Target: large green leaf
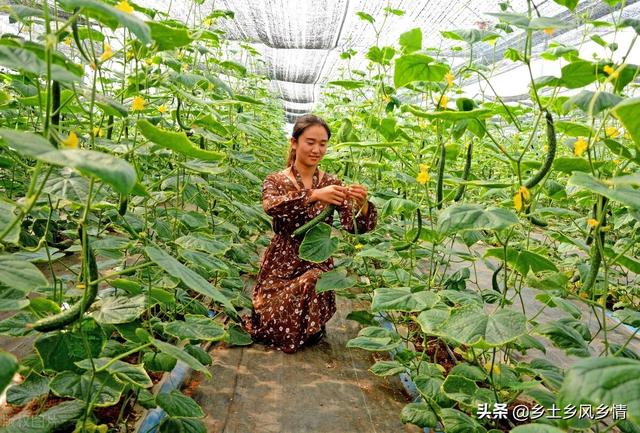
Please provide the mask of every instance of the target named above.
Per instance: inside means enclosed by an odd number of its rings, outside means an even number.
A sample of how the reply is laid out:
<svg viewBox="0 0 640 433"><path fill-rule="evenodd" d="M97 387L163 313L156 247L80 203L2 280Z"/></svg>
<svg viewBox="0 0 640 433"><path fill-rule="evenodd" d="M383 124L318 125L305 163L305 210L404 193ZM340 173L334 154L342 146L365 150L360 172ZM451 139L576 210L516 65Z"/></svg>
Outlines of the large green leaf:
<svg viewBox="0 0 640 433"><path fill-rule="evenodd" d="M488 208L485 210L481 205L475 204L455 204L442 210L438 217L438 230L443 233L450 233L468 230L501 230L519 223L517 216L512 211L501 208Z"/></svg>
<svg viewBox="0 0 640 433"><path fill-rule="evenodd" d="M195 233L180 237L173 242L188 250L197 250L205 252L212 255L223 254L231 247L229 240L219 240L208 234L195 232Z"/></svg>
<svg viewBox="0 0 640 433"><path fill-rule="evenodd" d="M404 372L408 369L398 361L377 361L373 366L369 368L370 371L378 376L383 377L395 375Z"/></svg>
<svg viewBox="0 0 640 433"><path fill-rule="evenodd" d="M0 284L10 288L18 290L27 293L42 287L48 287L49 283L43 274L35 265L20 258L17 258L10 255L4 255L0 257Z"/></svg>
<svg viewBox="0 0 640 433"><path fill-rule="evenodd" d="M606 197L610 199L631 207L635 209L640 209L640 191L628 186L622 186L614 187L612 182L604 181L596 178L590 174L580 172L576 172L568 179L568 184L575 185Z"/></svg>
<svg viewBox="0 0 640 433"><path fill-rule="evenodd" d="M95 0L60 0L60 2L65 8L70 10L76 8L84 8L89 11L91 16L114 30L120 25L125 26L140 39L142 43L147 44L152 41L148 25L132 14L121 11L110 5L101 1Z"/></svg>
<svg viewBox="0 0 640 433"><path fill-rule="evenodd" d="M34 372L31 372L27 378L20 384L12 386L7 390L7 402L13 405L21 406L26 404L37 398L41 397L49 392L49 379Z"/></svg>
<svg viewBox="0 0 640 433"><path fill-rule="evenodd" d="M50 433L63 430L64 426L69 426L73 421L81 416L85 411L86 404L76 400L71 401L65 401L36 416L27 416L17 419L1 431L4 433Z"/></svg>
<svg viewBox="0 0 640 433"><path fill-rule="evenodd" d="M433 306L438 301L438 296L432 292L422 290L413 293L409 287L395 287L393 288L381 288L375 289L371 306L371 312L390 311L394 311L415 312L422 311Z"/></svg>
<svg viewBox="0 0 640 433"><path fill-rule="evenodd" d="M3 393L6 387L10 384L15 373L18 369L19 364L15 356L12 354L3 350L0 350L0 393Z"/></svg>
<svg viewBox="0 0 640 433"><path fill-rule="evenodd" d="M447 433L484 433L487 431L478 422L466 414L458 410L449 408L442 409L440 414L444 428Z"/></svg>
<svg viewBox="0 0 640 433"><path fill-rule="evenodd" d="M595 406L603 404L609 407L616 405L626 405L628 419L633 422L640 423L640 361L626 358L600 357L591 357L579 361L571 366L566 374L558 398L561 407L567 404L591 404Z"/></svg>
<svg viewBox="0 0 640 433"><path fill-rule="evenodd" d="M517 338L526 332L526 318L522 313L507 309L500 309L492 313L487 313L476 308L456 309L441 326L439 331L442 335L466 345L475 345L493 347L501 346Z"/></svg>
<svg viewBox="0 0 640 433"><path fill-rule="evenodd" d="M224 158L224 154L220 152L204 150L197 147L189 140L184 132L176 132L164 130L155 126L145 119L140 119L137 124L140 131L145 138L160 146L174 151L189 157L210 161L216 161Z"/></svg>
<svg viewBox="0 0 640 433"><path fill-rule="evenodd" d="M11 224L12 224L17 216L16 213L17 207L12 204L6 202L0 199L0 232L2 232ZM15 224L14 226L1 241L15 244L19 241L20 228L21 228L20 224Z"/></svg>
<svg viewBox="0 0 640 433"><path fill-rule="evenodd" d="M566 110L575 105L584 112L593 117L606 109L613 107L624 99L623 98L614 94L606 92L596 92L585 90L581 90L580 92L572 96L564 103L563 108Z"/></svg>
<svg viewBox="0 0 640 433"><path fill-rule="evenodd" d="M192 42L192 40L187 29L185 28L178 28L169 26L159 22L149 21L145 24L149 26L152 38L156 43L158 51L170 50L182 46L187 45Z"/></svg>
<svg viewBox="0 0 640 433"><path fill-rule="evenodd" d="M67 332L63 332L57 331L40 336L34 343L34 347L41 359L45 370L63 371L67 370L76 371L80 370L74 363L90 357L97 357L100 353L105 343L105 337L104 333L97 323L92 319L87 319L82 322L82 335L79 331Z"/></svg>
<svg viewBox="0 0 640 433"><path fill-rule="evenodd" d="M317 282L315 288L317 293L321 293L325 291L334 290L341 290L350 288L354 286L356 282L353 278L347 276L346 271L341 269L337 269L323 273Z"/></svg>
<svg viewBox="0 0 640 433"><path fill-rule="evenodd" d="M449 70L448 66L444 64L436 62L432 57L422 54L417 54L406 54L395 60L394 81L395 87L399 88L416 81L426 81L437 82L442 81L445 75Z"/></svg>
<svg viewBox="0 0 640 433"><path fill-rule="evenodd" d="M77 366L85 370L92 370L92 363L97 368L101 368L108 363L111 363L106 370L108 372L121 382L125 383L129 383L135 386L146 388L153 386L153 384L142 364L132 364L118 360L114 361L110 358L99 358L91 360L87 359L75 363Z"/></svg>
<svg viewBox="0 0 640 433"><path fill-rule="evenodd" d="M563 86L570 89L583 87L593 82L597 79L597 65L585 60L578 60L573 62L572 62L562 68L561 73L562 71L561 77Z"/></svg>
<svg viewBox="0 0 640 433"><path fill-rule="evenodd" d="M98 323L105 324L121 324L131 322L140 316L146 310L146 294L141 294L133 297L121 296L112 296L102 300L99 310L92 313L91 316L95 318Z"/></svg>
<svg viewBox="0 0 640 433"><path fill-rule="evenodd" d="M196 401L177 390L171 390L173 391L160 393L156 397L156 402L170 417L178 417L201 418L205 416L205 415L201 408Z"/></svg>
<svg viewBox="0 0 640 433"><path fill-rule="evenodd" d="M381 215L382 219L392 215L401 215L408 216L415 212L419 205L411 200L396 197L391 199L386 202L382 210Z"/></svg>
<svg viewBox="0 0 640 433"><path fill-rule="evenodd" d="M590 356L589 348L587 343L578 331L564 323L557 321L555 322L544 323L535 328L536 332L545 336L554 342L555 345L564 350L569 354L585 357Z"/></svg>
<svg viewBox="0 0 640 433"><path fill-rule="evenodd" d="M39 58L37 54L30 50L19 46L12 46L0 45L0 66L25 72L29 72L39 75L46 75L47 69L47 63L43 60ZM69 82L76 81L81 79L81 75L76 74L77 71L73 71L58 64L51 64L51 73L52 79L62 82Z"/></svg>
<svg viewBox="0 0 640 433"><path fill-rule="evenodd" d="M539 254L526 250L519 250L515 248L509 247L506 250L506 258L503 248L492 248L487 250L484 257L495 257L505 261L516 268L523 276L527 276L530 270L536 273L544 271L559 271L553 262Z"/></svg>
<svg viewBox="0 0 640 433"><path fill-rule="evenodd" d="M237 315L233 306L228 298L222 294L219 290L215 288L206 280L196 272L188 268L166 252L156 247L150 246L145 248L145 252L149 259L159 266L170 275L181 280L186 286L195 291L209 297L215 301L220 303L225 306L229 314Z"/></svg>
<svg viewBox="0 0 640 433"><path fill-rule="evenodd" d="M207 433L207 427L201 419L184 417L165 417L160 424L158 431L160 433L173 433L177 432L192 433Z"/></svg>
<svg viewBox="0 0 640 433"><path fill-rule="evenodd" d="M425 427L436 428L438 423L438 419L437 416L429 404L422 402L410 403L404 406L401 412L401 421L404 423L410 423L425 428Z"/></svg>
<svg viewBox="0 0 640 433"><path fill-rule="evenodd" d="M614 107L613 114L622 122L638 148L640 148L640 120L638 113L640 110L640 97L625 100Z"/></svg>
<svg viewBox="0 0 640 433"><path fill-rule="evenodd" d="M410 30L401 34L399 39L399 43L402 48L404 53L408 54L421 49L422 47L422 40L423 38L422 31L419 27Z"/></svg>
<svg viewBox="0 0 640 433"><path fill-rule="evenodd" d="M299 256L304 260L316 263L322 263L331 257L331 255L338 249L339 240L331 236L331 226L323 222L321 222L307 232L299 248Z"/></svg>
<svg viewBox="0 0 640 433"><path fill-rule="evenodd" d="M53 393L60 397L68 397L87 402L92 401L95 406L111 406L118 402L124 389L124 384L117 381L107 372L94 373L90 371L80 374L70 371L65 371L56 375L51 381L49 385Z"/></svg>
<svg viewBox="0 0 640 433"><path fill-rule="evenodd" d="M172 344L156 339L152 339L152 343L159 351L176 359L185 363L194 370L199 371L203 373L209 378L211 378L211 374L205 366L201 364L198 360L188 353Z"/></svg>
<svg viewBox="0 0 640 433"><path fill-rule="evenodd" d="M182 340L184 339L210 341L218 341L225 338L225 329L220 325L213 322L210 318L201 316L191 315L186 315L184 321L180 320L167 323L164 326L165 332Z"/></svg>
<svg viewBox="0 0 640 433"><path fill-rule="evenodd" d="M370 351L389 351L398 347L402 341L400 336L395 332L381 327L372 326L363 328L359 331L358 336L348 341L345 347L352 348L359 348Z"/></svg>

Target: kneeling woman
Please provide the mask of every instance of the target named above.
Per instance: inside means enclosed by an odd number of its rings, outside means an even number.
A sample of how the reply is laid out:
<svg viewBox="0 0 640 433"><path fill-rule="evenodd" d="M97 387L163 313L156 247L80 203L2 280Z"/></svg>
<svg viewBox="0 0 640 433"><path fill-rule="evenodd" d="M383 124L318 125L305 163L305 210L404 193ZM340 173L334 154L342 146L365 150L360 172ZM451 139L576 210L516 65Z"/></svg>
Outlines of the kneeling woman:
<svg viewBox="0 0 640 433"><path fill-rule="evenodd" d="M373 204L367 200L367 189L360 185L343 186L337 177L319 170L318 165L326 151L331 132L325 121L316 116L308 114L299 118L293 128L287 169L267 176L262 187L263 207L266 213L273 217L273 230L275 234L264 254L253 296L253 313L243 318L243 326L251 335L253 339L277 347L287 353L293 353L310 340L314 343L324 335L325 324L336 312L335 292L330 291L317 294L315 290L316 283L321 274L334 268L331 258L322 263L312 263L299 258L298 251L303 236L292 237L293 231L315 217L329 204L336 205L342 227L352 233L363 233L375 228L377 212ZM329 216L325 222L331 223L333 217Z"/></svg>

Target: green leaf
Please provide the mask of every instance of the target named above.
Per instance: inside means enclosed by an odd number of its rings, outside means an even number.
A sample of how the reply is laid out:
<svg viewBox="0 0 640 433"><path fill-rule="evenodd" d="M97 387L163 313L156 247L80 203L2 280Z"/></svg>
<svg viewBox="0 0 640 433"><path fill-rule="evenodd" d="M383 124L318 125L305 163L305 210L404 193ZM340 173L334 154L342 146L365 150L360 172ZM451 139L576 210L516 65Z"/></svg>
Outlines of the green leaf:
<svg viewBox="0 0 640 433"><path fill-rule="evenodd" d="M402 198L392 198L386 202L381 213L381 217L385 218L391 215L400 215L409 216L413 214L416 210L418 208L418 204L411 200L406 199Z"/></svg>
<svg viewBox="0 0 640 433"><path fill-rule="evenodd" d="M554 170L570 174L576 171L587 172L591 173L591 166L588 160L584 158L568 157L557 157L553 163L553 168Z"/></svg>
<svg viewBox="0 0 640 433"><path fill-rule="evenodd" d="M39 58L37 54L30 50L19 46L12 46L0 45L0 65L7 68L36 74L42 76L46 76L47 70L47 63L43 60ZM73 71L58 64L51 64L51 73L52 79L62 82L71 82L80 80L82 75L78 75Z"/></svg>
<svg viewBox="0 0 640 433"><path fill-rule="evenodd" d="M389 351L398 347L402 342L401 337L395 332L381 327L371 326L360 330L357 337L348 341L345 347L352 348L358 348L370 351Z"/></svg>
<svg viewBox="0 0 640 433"><path fill-rule="evenodd" d="M468 230L502 230L511 226L520 223L517 217L512 211L501 208L487 208L486 210L481 206L477 204L455 204L442 210L438 217L438 231L445 233L450 233Z"/></svg>
<svg viewBox="0 0 640 433"><path fill-rule="evenodd" d="M161 22L147 21L146 23L150 29L151 37L155 42L158 51L162 51L169 50L186 45L192 42L193 40L189 35L187 28L179 28L171 27Z"/></svg>
<svg viewBox="0 0 640 433"><path fill-rule="evenodd" d="M337 238L331 237L331 226L330 226L322 221L307 232L299 248L299 255L301 259L315 263L321 263L330 258L333 253L337 250L339 242Z"/></svg>
<svg viewBox="0 0 640 433"><path fill-rule="evenodd" d="M520 425L511 430L511 433L563 433L566 431L550 425L543 424L533 423L532 424Z"/></svg>
<svg viewBox="0 0 640 433"><path fill-rule="evenodd" d="M159 433L174 433L178 432L191 433L207 433L207 429L203 421L196 418L174 417L165 417L159 427Z"/></svg>
<svg viewBox="0 0 640 433"><path fill-rule="evenodd" d="M579 0L552 0L556 3L563 6L567 7L570 11L574 11L577 5Z"/></svg>
<svg viewBox="0 0 640 433"><path fill-rule="evenodd" d="M587 137L595 135L594 131L589 127L580 123L567 121L556 121L554 124L556 131L563 133L569 136L576 137L582 136Z"/></svg>
<svg viewBox="0 0 640 433"><path fill-rule="evenodd" d="M563 105L563 109L566 110L575 105L581 110L589 115L589 116L594 117L601 112L607 109L615 106L623 100L623 98L614 94L606 92L595 92L586 90L582 90L568 99Z"/></svg>
<svg viewBox="0 0 640 433"><path fill-rule="evenodd" d="M536 273L544 271L558 271L558 270L554 263L542 256L531 251L524 250L524 251L516 249L517 248L508 247L506 253L506 258L504 255L505 251L501 248L492 248L487 250L484 257L495 257L499 259L504 260L515 268L519 272L526 277L530 270Z"/></svg>
<svg viewBox="0 0 640 433"><path fill-rule="evenodd" d="M383 377L395 375L406 371L408 369L398 361L377 361L373 366L368 369L377 376Z"/></svg>
<svg viewBox="0 0 640 433"><path fill-rule="evenodd" d="M555 322L550 322L539 325L536 329L536 332L549 338L558 347L564 350L569 354L584 357L590 356L588 345L580 333L571 327L564 323L557 321Z"/></svg>
<svg viewBox="0 0 640 433"><path fill-rule="evenodd" d="M195 291L209 297L215 301L225 306L229 314L237 315L235 308L227 297L222 294L219 290L215 288L205 279L194 271L188 268L164 251L152 246L145 247L145 252L148 258L170 275L181 280L186 286Z"/></svg>
<svg viewBox="0 0 640 433"><path fill-rule="evenodd" d="M2 394L7 386L10 384L14 375L17 371L19 366L18 361L14 355L10 353L0 349L0 394Z"/></svg>
<svg viewBox="0 0 640 433"><path fill-rule="evenodd" d="M66 426L82 415L85 411L86 403L75 400L73 401L65 401L36 416L27 416L17 419L4 429L2 433L49 433L62 430Z"/></svg>
<svg viewBox="0 0 640 433"><path fill-rule="evenodd" d="M399 39L399 43L403 50L404 54L409 54L422 48L422 40L423 36L420 28L415 28L401 34Z"/></svg>
<svg viewBox="0 0 640 433"><path fill-rule="evenodd" d="M208 234L196 232L192 234L180 237L174 241L178 245L183 248L189 250L196 250L205 252L211 255L218 255L226 253L231 247L229 240L221 241Z"/></svg>
<svg viewBox="0 0 640 433"><path fill-rule="evenodd" d="M627 99L615 106L612 111L614 115L624 126L635 143L637 148L640 149L640 119L637 113L640 111L640 97Z"/></svg>
<svg viewBox="0 0 640 433"><path fill-rule="evenodd" d="M375 20L370 14L360 11L359 11L355 13L360 19L368 22L373 24Z"/></svg>
<svg viewBox="0 0 640 433"><path fill-rule="evenodd" d="M441 410L440 416L444 425L444 430L448 433L485 433L486 431L478 422L464 413L455 409L445 408Z"/></svg>
<svg viewBox="0 0 640 433"><path fill-rule="evenodd" d="M14 221L17 216L16 211L17 207L12 204L6 202L0 199L0 232L3 232ZM14 226L1 241L15 244L19 242L19 236L21 227L20 224L15 224Z"/></svg>
<svg viewBox="0 0 640 433"><path fill-rule="evenodd" d="M171 371L175 366L177 362L177 359L167 354L159 352L146 352L143 357L143 363L146 369L152 371Z"/></svg>
<svg viewBox="0 0 640 433"><path fill-rule="evenodd" d="M135 16L121 11L112 6L97 0L60 0L60 4L69 11L75 8L84 8L89 11L91 16L114 30L120 25L125 26L140 39L143 44L147 44L151 42L150 28L146 24Z"/></svg>
<svg viewBox="0 0 640 433"><path fill-rule="evenodd" d="M180 417L201 418L205 416L205 415L201 408L196 401L177 390L171 390L173 391L159 393L156 397L157 404L171 417Z"/></svg>
<svg viewBox="0 0 640 433"><path fill-rule="evenodd" d="M146 309L146 294L141 294L133 297L121 296L113 296L103 299L99 309L91 314L99 324L122 324L131 322L139 317Z"/></svg>
<svg viewBox="0 0 640 433"><path fill-rule="evenodd" d="M560 407L566 404L591 404L595 406L602 404L609 406L623 404L627 406L627 416L630 421L640 424L640 361L632 359L607 357L591 357L579 361L570 367L566 375L558 396Z"/></svg>
<svg viewBox="0 0 640 433"><path fill-rule="evenodd" d="M316 284L316 293L320 293L331 290L341 290L350 288L354 286L356 282L352 277L348 277L346 271L342 269L336 269L331 271L326 272L321 275Z"/></svg>
<svg viewBox="0 0 640 433"><path fill-rule="evenodd" d="M392 288L379 288L374 291L371 307L371 312L390 311L418 312L432 307L438 301L438 297L434 292L425 291L411 292L410 287L396 287Z"/></svg>
<svg viewBox="0 0 640 433"><path fill-rule="evenodd" d="M561 77L563 86L570 89L583 87L593 82L597 79L597 65L585 60L580 60L569 63L561 69Z"/></svg>
<svg viewBox="0 0 640 433"><path fill-rule="evenodd" d="M350 80L333 80L335 81L331 81L327 82L327 85L332 85L342 87L349 90L352 90L364 87L366 83L362 81Z"/></svg>
<svg viewBox="0 0 640 433"><path fill-rule="evenodd" d="M374 62L384 65L389 65L391 60L395 54L395 49L389 46L385 46L381 48L377 46L372 46L368 51L365 57Z"/></svg>
<svg viewBox="0 0 640 433"><path fill-rule="evenodd" d="M501 346L516 339L526 333L526 318L522 313L507 309L502 309L489 314L475 308L455 309L447 320L443 323L438 331L443 335L453 340L467 345L496 347Z"/></svg>
<svg viewBox="0 0 640 433"><path fill-rule="evenodd" d="M22 383L10 387L7 391L7 402L13 405L21 406L26 404L37 398L41 397L49 392L49 379L32 371L26 379Z"/></svg>
<svg viewBox="0 0 640 433"><path fill-rule="evenodd" d="M467 111L461 110L463 111L448 110L427 112L408 104L403 104L401 110L401 111L405 112L407 111L415 115L416 117L430 119L437 119L448 120L456 122L465 120L486 118L494 115L494 111L487 109L475 109Z"/></svg>
<svg viewBox="0 0 640 433"><path fill-rule="evenodd" d="M474 401L474 396L478 390L478 387L475 382L465 377L454 374L449 374L442 385L442 390L447 397L464 405L472 405Z"/></svg>
<svg viewBox="0 0 640 433"><path fill-rule="evenodd" d="M568 179L568 184L577 186L619 202L635 209L640 209L640 191L628 186L620 186L614 188L611 182L605 182L594 177L590 174L580 172L576 172Z"/></svg>
<svg viewBox="0 0 640 433"><path fill-rule="evenodd" d="M13 289L28 293L42 287L48 287L49 283L40 270L33 264L22 259L14 257L10 255L0 256L0 284Z"/></svg>
<svg viewBox="0 0 640 433"><path fill-rule="evenodd" d="M630 308L626 308L624 309L615 311L613 314L618 320L633 327L640 328L640 312L634 310Z"/></svg>
<svg viewBox="0 0 640 433"><path fill-rule="evenodd" d="M49 385L52 392L59 397L68 397L87 402L92 401L95 406L102 407L111 406L118 402L124 389L124 384L117 381L108 373L102 372L94 374L92 371L86 371L83 375L70 371L65 371L56 375L51 381Z"/></svg>
<svg viewBox="0 0 640 433"><path fill-rule="evenodd" d="M400 57L395 61L394 78L394 84L396 88L402 87L416 81L424 81L437 82L442 81L445 75L449 70L448 66L444 64L435 62L433 58L426 55L413 53L415 54L406 54Z"/></svg>
<svg viewBox="0 0 640 433"><path fill-rule="evenodd" d="M212 359L208 352L199 345L190 344L184 347L185 352L189 354L198 360L201 364L206 365L212 365ZM236 327L235 323L232 327Z"/></svg>
<svg viewBox="0 0 640 433"><path fill-rule="evenodd" d="M97 358L92 360L96 368L101 368L108 363L112 362L106 370L120 382L132 384L134 386L145 388L149 388L153 386L153 384L142 364L132 364L118 360L114 361L110 358ZM85 370L92 370L92 364L90 360L86 359L76 363L77 366Z"/></svg>
<svg viewBox="0 0 640 433"><path fill-rule="evenodd" d="M225 328L213 322L211 318L193 315L186 315L184 321L179 320L167 323L164 326L165 332L179 339L201 340L208 341L221 341L225 336Z"/></svg>
<svg viewBox="0 0 640 433"><path fill-rule="evenodd" d="M203 373L209 378L211 378L211 374L205 366L201 364L198 360L191 355L177 347L171 344L156 339L152 339L153 345L157 347L160 351L176 359L185 363L194 370L199 371Z"/></svg>
<svg viewBox="0 0 640 433"><path fill-rule="evenodd" d="M140 119L137 124L140 131L145 138L160 146L190 157L210 161L216 161L224 158L224 154L220 152L204 150L197 147L189 140L184 132L175 132L164 130L153 125L147 119Z"/></svg>
<svg viewBox="0 0 640 433"><path fill-rule="evenodd" d="M438 424L438 418L429 404L422 402L417 403L410 403L404 406L401 412L401 421L404 423L411 423L423 428L427 427L436 428Z"/></svg>
<svg viewBox="0 0 640 433"><path fill-rule="evenodd" d="M63 371L67 370L76 371L80 371L75 362L91 357L98 357L105 343L105 336L102 330L93 319L87 319L82 322L82 335L79 331L67 332L62 332L58 331L42 335L34 343L34 347L41 359L45 370Z"/></svg>

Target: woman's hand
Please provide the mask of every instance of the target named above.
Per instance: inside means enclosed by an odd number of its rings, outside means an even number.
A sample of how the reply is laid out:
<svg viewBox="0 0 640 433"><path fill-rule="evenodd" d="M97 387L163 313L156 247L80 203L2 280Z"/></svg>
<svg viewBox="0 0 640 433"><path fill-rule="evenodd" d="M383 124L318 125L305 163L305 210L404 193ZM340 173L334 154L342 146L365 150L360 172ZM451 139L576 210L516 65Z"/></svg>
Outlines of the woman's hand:
<svg viewBox="0 0 640 433"><path fill-rule="evenodd" d="M340 205L344 204L348 197L347 188L342 186L336 185L329 185L329 186L313 190L311 194L311 201L321 201L329 204Z"/></svg>
<svg viewBox="0 0 640 433"><path fill-rule="evenodd" d="M347 189L348 193L348 197L353 200L357 208L358 209L362 209L362 213L366 214L368 209L368 205L367 196L368 192L366 187L356 184L352 184Z"/></svg>

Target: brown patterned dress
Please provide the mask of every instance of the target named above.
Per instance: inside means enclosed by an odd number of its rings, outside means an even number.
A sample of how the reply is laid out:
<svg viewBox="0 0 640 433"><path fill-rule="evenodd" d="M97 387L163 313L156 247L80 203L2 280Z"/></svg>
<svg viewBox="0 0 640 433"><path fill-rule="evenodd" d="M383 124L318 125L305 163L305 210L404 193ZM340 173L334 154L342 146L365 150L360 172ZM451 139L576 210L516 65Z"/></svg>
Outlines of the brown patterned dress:
<svg viewBox="0 0 640 433"><path fill-rule="evenodd" d="M336 310L335 293L331 291L316 294L314 285L322 273L333 268L332 257L322 263L314 263L299 259L298 252L302 237L292 238L292 232L320 213L326 204L319 201L309 202L311 190L332 185L343 185L338 178L325 172L319 180L319 173L316 169L311 189L306 189L299 175L297 175L297 186L283 171L268 175L263 184L263 207L268 215L273 217L272 225L275 235L264 253L261 267L253 294L253 310L251 315L243 317L243 327L256 340L289 353L295 352L332 317ZM369 201L367 215L356 217L357 233L363 233L375 228L377 212L373 204ZM338 206L341 227L354 234L354 227L351 205ZM325 221L331 224L331 216Z"/></svg>

